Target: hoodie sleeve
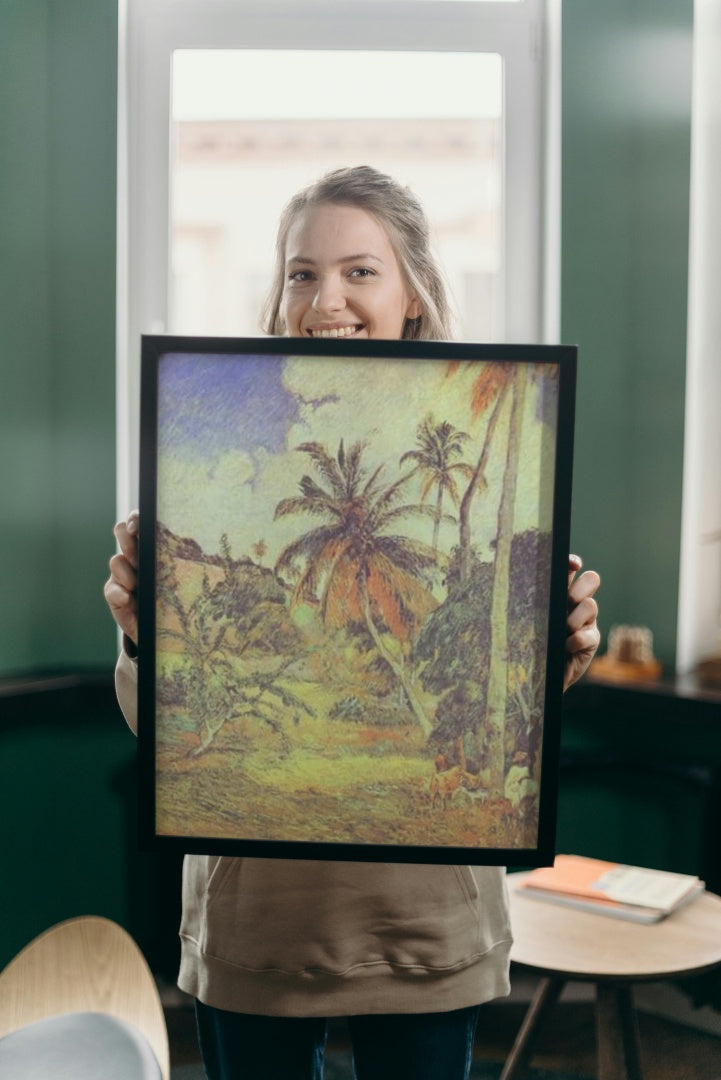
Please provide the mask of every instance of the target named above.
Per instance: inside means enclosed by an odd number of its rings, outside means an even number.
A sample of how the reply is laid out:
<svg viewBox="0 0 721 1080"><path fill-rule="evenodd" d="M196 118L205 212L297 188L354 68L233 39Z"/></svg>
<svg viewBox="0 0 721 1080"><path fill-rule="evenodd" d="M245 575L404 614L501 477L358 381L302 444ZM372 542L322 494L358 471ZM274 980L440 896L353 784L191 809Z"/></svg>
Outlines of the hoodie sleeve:
<svg viewBox="0 0 721 1080"><path fill-rule="evenodd" d="M118 659L115 672L115 685L117 698L126 721L133 732L137 735L137 702L138 668L137 660L124 647Z"/></svg>

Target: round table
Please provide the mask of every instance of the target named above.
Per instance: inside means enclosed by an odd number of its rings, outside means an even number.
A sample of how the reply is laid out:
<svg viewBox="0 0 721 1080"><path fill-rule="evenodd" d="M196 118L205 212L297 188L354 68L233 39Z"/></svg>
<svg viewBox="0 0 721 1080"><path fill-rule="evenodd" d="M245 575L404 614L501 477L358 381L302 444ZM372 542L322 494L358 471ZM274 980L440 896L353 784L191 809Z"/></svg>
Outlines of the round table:
<svg viewBox="0 0 721 1080"><path fill-rule="evenodd" d="M534 1039L542 1022L559 997L565 983L572 980L596 984L596 1020L599 1080L642 1080L636 1020L632 1000L632 985L638 982L663 980L699 974L721 965L721 898L707 891L657 923L645 924L578 910L525 896L519 885L527 874L513 873L508 875L513 936L512 961L542 976L503 1071L500 1080L519 1080L531 1058Z"/></svg>

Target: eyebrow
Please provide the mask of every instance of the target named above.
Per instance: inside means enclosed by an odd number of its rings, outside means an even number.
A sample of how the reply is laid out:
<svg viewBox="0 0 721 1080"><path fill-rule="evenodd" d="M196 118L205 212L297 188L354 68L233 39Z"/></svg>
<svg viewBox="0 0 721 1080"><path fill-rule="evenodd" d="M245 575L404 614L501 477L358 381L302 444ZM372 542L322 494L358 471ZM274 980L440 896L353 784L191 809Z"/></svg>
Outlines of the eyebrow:
<svg viewBox="0 0 721 1080"><path fill-rule="evenodd" d="M337 261L341 263L347 263L359 261L372 260L377 262L383 265L383 260L379 257L371 253L359 253L346 256ZM315 260L301 256L292 256L285 261L287 265L292 264L315 265Z"/></svg>

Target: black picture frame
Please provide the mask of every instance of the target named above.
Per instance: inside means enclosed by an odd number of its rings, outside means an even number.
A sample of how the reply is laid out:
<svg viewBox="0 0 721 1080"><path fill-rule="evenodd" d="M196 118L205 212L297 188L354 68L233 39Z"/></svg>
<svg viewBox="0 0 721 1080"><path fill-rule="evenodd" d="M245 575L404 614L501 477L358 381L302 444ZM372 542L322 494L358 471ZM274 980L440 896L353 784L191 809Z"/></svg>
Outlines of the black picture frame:
<svg viewBox="0 0 721 1080"><path fill-rule="evenodd" d="M373 340L144 336L142 340L139 573L139 703L140 841L144 849L284 858L532 866L553 862L565 649L576 367L574 346L506 345Z"/></svg>

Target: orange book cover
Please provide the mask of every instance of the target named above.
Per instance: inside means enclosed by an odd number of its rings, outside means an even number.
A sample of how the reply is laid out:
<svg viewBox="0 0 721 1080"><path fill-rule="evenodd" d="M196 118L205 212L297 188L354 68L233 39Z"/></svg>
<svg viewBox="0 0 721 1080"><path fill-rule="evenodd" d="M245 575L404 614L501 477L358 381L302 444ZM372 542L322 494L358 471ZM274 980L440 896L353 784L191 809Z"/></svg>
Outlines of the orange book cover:
<svg viewBox="0 0 721 1080"><path fill-rule="evenodd" d="M668 912L689 895L699 890L699 879L694 876L654 870L574 855L557 855L553 867L543 867L532 871L523 882L525 888L593 900L603 905L628 904L657 909L661 912Z"/></svg>

